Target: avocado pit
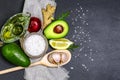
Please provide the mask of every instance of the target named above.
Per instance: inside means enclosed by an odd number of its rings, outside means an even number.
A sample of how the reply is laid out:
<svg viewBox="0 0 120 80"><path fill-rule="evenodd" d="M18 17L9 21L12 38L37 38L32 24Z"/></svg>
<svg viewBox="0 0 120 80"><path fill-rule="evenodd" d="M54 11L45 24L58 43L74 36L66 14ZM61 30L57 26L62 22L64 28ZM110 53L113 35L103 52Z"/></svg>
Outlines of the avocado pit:
<svg viewBox="0 0 120 80"><path fill-rule="evenodd" d="M59 34L60 33L64 32L62 31L64 30L62 25L56 25L54 29L54 32Z"/></svg>

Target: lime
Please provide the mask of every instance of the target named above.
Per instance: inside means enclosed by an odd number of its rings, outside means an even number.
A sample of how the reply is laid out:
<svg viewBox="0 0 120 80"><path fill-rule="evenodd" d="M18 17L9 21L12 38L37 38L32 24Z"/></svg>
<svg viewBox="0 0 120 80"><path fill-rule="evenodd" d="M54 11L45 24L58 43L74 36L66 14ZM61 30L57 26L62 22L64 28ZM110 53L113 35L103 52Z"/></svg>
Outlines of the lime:
<svg viewBox="0 0 120 80"><path fill-rule="evenodd" d="M53 39L49 40L49 43L52 48L57 49L66 49L70 47L71 44L72 46L73 42L65 38L61 38L59 39Z"/></svg>

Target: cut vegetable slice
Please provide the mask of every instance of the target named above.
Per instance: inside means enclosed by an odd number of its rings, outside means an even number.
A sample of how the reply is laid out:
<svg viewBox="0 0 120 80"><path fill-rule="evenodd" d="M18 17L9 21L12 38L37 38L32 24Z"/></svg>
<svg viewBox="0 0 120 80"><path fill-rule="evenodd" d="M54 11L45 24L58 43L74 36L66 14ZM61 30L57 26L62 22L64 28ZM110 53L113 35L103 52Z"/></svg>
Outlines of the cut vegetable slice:
<svg viewBox="0 0 120 80"><path fill-rule="evenodd" d="M49 43L52 48L57 49L65 49L69 48L70 45L74 43L73 42L65 38L60 38L62 39L53 39L49 40Z"/></svg>

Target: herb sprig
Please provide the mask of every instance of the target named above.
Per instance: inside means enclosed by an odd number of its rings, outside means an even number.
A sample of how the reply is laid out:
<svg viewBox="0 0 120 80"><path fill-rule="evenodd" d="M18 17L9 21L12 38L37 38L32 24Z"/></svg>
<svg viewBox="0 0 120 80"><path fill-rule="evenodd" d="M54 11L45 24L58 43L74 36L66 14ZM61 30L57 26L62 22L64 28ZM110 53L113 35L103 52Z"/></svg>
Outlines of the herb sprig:
<svg viewBox="0 0 120 80"><path fill-rule="evenodd" d="M70 50L74 51L74 49L79 47L79 45L77 45L73 44L69 46L70 47L66 49Z"/></svg>
<svg viewBox="0 0 120 80"><path fill-rule="evenodd" d="M61 14L63 15L60 15L56 18L62 20L63 20L70 15L70 11L68 11L63 13Z"/></svg>

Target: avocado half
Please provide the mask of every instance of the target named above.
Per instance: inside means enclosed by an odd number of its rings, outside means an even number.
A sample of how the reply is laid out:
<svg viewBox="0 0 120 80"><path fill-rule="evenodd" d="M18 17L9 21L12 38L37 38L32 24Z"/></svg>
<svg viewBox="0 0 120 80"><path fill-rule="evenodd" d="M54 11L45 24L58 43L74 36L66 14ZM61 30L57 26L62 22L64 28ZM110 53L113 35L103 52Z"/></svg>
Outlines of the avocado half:
<svg viewBox="0 0 120 80"><path fill-rule="evenodd" d="M53 39L62 38L66 36L69 30L69 27L66 21L62 20L57 20L53 22L46 27L44 31L44 35L45 35L47 39ZM60 33L58 33L54 32L54 28L58 25L61 25L63 29L64 30Z"/></svg>

